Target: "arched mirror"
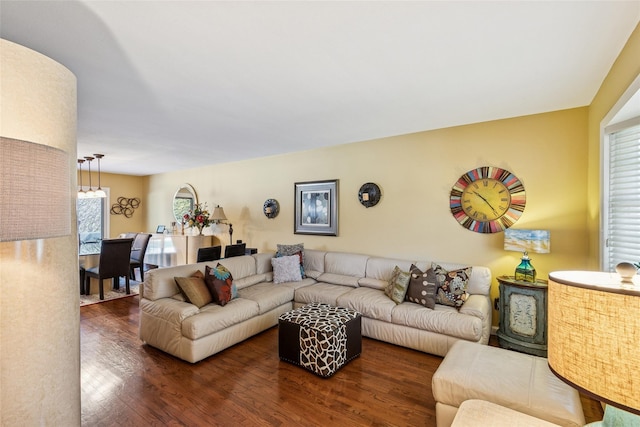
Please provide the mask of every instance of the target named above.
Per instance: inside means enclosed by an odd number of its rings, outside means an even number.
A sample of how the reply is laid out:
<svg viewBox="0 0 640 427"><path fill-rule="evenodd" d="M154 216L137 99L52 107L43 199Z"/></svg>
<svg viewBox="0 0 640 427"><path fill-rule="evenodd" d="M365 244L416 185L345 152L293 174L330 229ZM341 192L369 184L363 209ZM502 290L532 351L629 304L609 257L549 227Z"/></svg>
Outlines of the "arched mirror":
<svg viewBox="0 0 640 427"><path fill-rule="evenodd" d="M185 183L180 186L176 192L173 198L173 210L174 216L177 222L181 223L184 215L194 208L194 205L198 203L196 193L194 189L191 185Z"/></svg>

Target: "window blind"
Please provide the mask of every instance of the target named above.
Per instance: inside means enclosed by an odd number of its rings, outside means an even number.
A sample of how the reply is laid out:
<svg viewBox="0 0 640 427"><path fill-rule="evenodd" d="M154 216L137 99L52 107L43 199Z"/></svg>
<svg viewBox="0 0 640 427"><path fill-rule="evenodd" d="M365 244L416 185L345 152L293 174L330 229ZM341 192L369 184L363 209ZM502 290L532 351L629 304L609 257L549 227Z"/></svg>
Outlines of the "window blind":
<svg viewBox="0 0 640 427"><path fill-rule="evenodd" d="M615 266L621 262L640 263L640 125L637 125L609 134L609 155L607 229L606 252L609 271L615 271Z"/></svg>

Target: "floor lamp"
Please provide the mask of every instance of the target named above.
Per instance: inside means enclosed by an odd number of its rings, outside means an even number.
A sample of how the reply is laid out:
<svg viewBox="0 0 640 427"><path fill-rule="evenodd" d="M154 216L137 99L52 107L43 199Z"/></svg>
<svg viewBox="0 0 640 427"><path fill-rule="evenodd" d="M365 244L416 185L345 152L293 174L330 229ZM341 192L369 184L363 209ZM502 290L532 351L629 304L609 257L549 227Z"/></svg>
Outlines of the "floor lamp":
<svg viewBox="0 0 640 427"><path fill-rule="evenodd" d="M629 282L616 273L589 271L560 271L550 273L548 285L548 361L550 369L560 378L583 393L607 404L603 421L589 425L598 426L640 426L640 370L638 366L640 355L640 276L635 275Z"/></svg>

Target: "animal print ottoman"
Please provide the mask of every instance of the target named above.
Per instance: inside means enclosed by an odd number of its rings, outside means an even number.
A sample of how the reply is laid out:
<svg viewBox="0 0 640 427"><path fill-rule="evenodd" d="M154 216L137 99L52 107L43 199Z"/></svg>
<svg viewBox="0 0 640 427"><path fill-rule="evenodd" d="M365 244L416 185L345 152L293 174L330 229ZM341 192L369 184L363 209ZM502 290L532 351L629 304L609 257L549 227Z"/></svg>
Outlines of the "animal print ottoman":
<svg viewBox="0 0 640 427"><path fill-rule="evenodd" d="M330 377L339 369L347 363L360 355L362 346L361 329L361 314L348 308L336 307L321 303L313 303L280 315L279 320L279 355L280 359L300 366L322 377Z"/></svg>

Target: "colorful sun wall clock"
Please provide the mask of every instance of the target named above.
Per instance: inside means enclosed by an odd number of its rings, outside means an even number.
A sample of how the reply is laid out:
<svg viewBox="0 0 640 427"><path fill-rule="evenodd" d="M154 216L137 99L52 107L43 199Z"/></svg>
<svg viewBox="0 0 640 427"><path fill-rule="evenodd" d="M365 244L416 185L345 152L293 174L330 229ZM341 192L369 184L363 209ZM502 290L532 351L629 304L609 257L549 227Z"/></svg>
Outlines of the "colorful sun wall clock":
<svg viewBox="0 0 640 427"><path fill-rule="evenodd" d="M496 167L486 166L471 170L462 175L453 186L450 195L450 210L455 219L464 227L472 231L480 233L494 233L501 232L510 227L519 219L525 209L526 201L525 189L521 181L512 173L507 170Z"/></svg>

